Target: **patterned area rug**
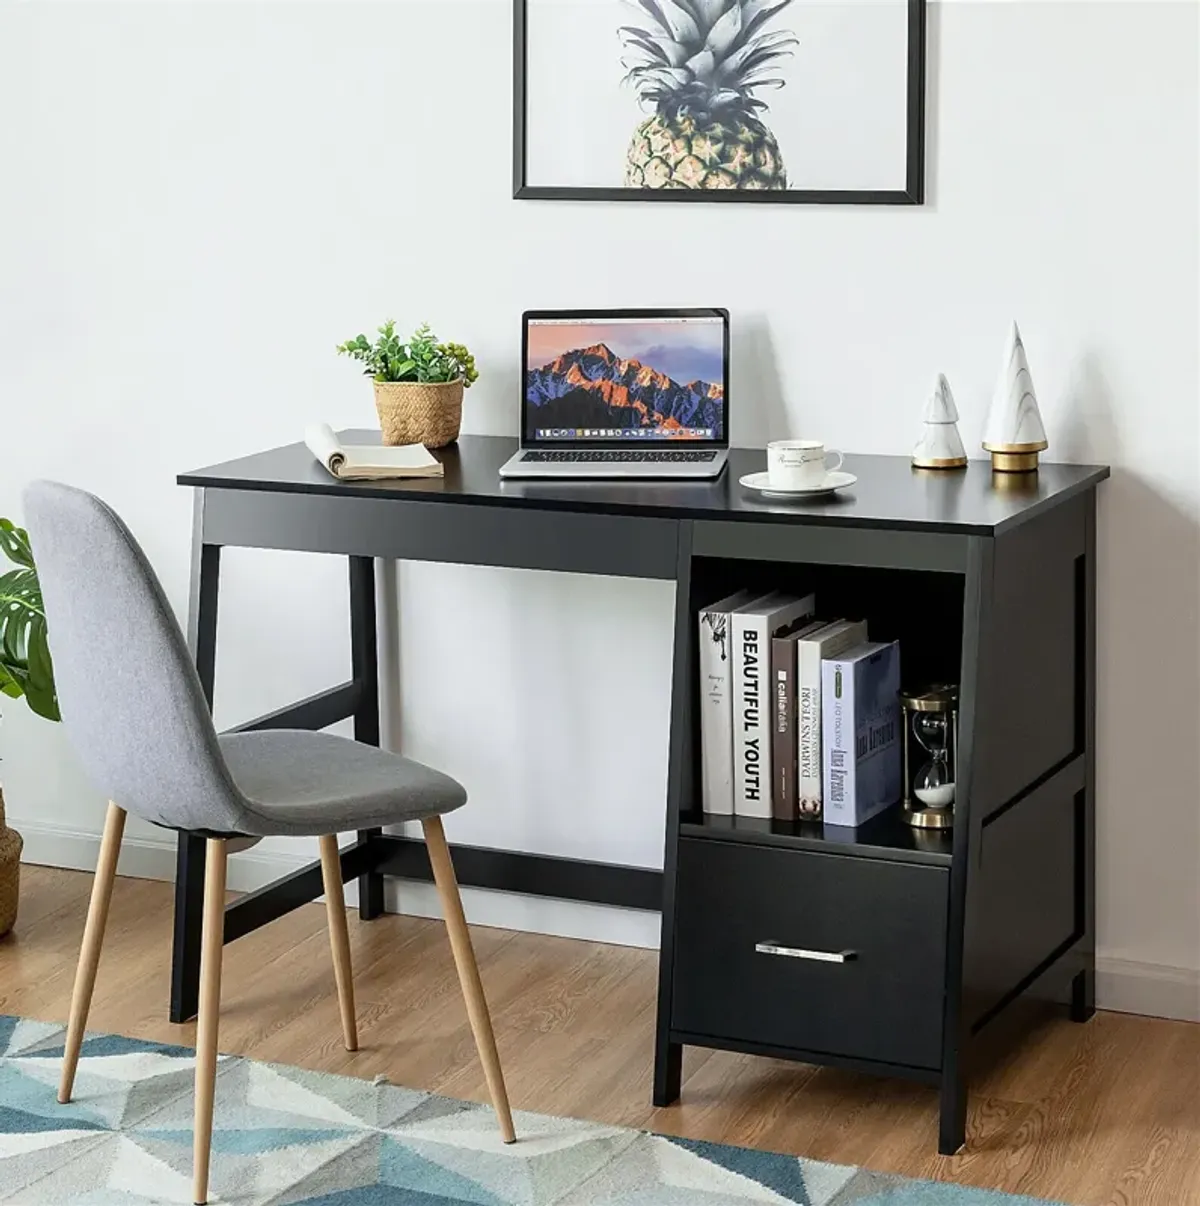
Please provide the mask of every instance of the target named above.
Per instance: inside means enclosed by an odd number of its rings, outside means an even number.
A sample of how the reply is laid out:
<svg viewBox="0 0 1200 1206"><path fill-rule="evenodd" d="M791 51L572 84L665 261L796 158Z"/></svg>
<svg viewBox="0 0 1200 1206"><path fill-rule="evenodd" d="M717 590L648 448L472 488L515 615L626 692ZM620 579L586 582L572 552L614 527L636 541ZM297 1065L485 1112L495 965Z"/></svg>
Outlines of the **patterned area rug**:
<svg viewBox="0 0 1200 1206"><path fill-rule="evenodd" d="M1031 1199L943 1184L912 1181L854 1168L547 1116L517 1113L518 1143L505 1147L487 1107L387 1085L225 1056L218 1067L211 1201L240 1206L455 1206L747 1206L751 1203L816 1206L1046 1206ZM0 1202L47 1206L190 1203L193 1051L101 1034L85 1040L72 1105L58 1106L55 1097L65 1031L60 1026L0 1016Z"/></svg>

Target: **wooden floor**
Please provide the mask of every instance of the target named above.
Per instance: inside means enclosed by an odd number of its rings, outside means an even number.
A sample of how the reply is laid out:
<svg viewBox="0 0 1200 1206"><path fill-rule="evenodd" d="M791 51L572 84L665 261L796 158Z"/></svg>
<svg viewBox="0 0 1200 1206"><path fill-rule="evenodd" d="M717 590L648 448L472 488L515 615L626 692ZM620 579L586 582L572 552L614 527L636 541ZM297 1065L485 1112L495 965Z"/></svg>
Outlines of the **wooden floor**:
<svg viewBox="0 0 1200 1206"><path fill-rule="evenodd" d="M669 1109L649 1106L656 964L653 952L476 927L473 932L513 1107L791 1153L921 1177L950 1180L1089 1206L1200 1206L1200 1026L1104 1013L1085 1026L1048 1016L1015 1057L999 1062L973 1089L966 1152L951 1159L936 1156L936 1092L926 1087L732 1054L687 1050L682 1103ZM220 1049L261 1059L369 1078L381 1072L396 1083L483 1102L486 1096L442 924L398 916L350 926L362 1050L350 1056L342 1048L323 906L310 905L226 948ZM166 1022L172 889L160 882L118 879L90 1024L94 1030L192 1044L195 1028ZM17 931L0 943L0 1013L65 1021L91 876L81 874L26 866Z"/></svg>

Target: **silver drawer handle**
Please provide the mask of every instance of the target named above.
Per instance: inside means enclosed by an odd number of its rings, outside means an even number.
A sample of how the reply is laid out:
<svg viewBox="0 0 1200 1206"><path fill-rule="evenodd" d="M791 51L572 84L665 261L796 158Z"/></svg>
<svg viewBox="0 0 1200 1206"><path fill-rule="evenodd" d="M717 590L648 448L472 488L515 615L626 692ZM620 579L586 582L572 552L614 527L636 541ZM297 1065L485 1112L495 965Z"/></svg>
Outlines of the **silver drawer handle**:
<svg viewBox="0 0 1200 1206"><path fill-rule="evenodd" d="M770 941L755 944L755 951L762 954L807 960L840 964L853 961L857 958L857 952L849 949L836 952L832 951L813 950L786 946Z"/></svg>

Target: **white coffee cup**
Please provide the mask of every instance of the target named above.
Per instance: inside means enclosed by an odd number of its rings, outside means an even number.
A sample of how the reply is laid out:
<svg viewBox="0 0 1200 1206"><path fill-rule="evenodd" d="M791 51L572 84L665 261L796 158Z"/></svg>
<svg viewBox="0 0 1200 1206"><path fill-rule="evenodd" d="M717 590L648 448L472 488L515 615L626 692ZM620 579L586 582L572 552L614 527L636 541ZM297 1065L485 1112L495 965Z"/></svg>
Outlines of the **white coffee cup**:
<svg viewBox="0 0 1200 1206"><path fill-rule="evenodd" d="M828 474L839 469L843 462L842 453L836 450L827 450L822 442L811 440L781 440L767 443L767 468L770 487L786 490L816 489L823 485ZM828 462L829 457L836 457L836 463L831 466Z"/></svg>

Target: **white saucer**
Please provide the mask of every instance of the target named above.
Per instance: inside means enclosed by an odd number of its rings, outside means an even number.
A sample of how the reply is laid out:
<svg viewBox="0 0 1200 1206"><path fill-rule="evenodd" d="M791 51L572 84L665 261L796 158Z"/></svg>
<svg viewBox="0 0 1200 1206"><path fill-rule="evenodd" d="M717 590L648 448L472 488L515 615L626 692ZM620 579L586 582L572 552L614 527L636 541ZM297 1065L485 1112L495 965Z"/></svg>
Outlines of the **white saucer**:
<svg viewBox="0 0 1200 1206"><path fill-rule="evenodd" d="M854 485L858 479L854 474L842 471L833 471L828 473L823 481L817 486L795 489L772 487L769 481L769 474L765 471L745 475L739 481L743 487L769 497L796 499L818 497L831 494Z"/></svg>

